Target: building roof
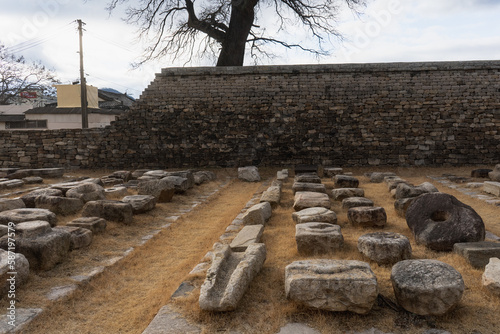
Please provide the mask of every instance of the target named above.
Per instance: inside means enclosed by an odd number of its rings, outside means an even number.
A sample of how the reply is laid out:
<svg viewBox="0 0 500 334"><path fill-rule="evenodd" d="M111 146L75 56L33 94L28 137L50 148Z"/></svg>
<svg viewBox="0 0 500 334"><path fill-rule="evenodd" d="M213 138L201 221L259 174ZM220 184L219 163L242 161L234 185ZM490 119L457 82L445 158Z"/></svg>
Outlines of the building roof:
<svg viewBox="0 0 500 334"><path fill-rule="evenodd" d="M54 106L49 106L47 107L40 107L31 109L26 111L25 114L81 114L81 107L75 108L58 108ZM124 111L116 109L88 108L88 114L100 114L119 115L124 113Z"/></svg>
<svg viewBox="0 0 500 334"><path fill-rule="evenodd" d="M130 108L135 101L135 99L125 94L120 93L116 91L103 90L99 89L98 92L98 97L102 100L98 103L100 107L116 108L119 109Z"/></svg>

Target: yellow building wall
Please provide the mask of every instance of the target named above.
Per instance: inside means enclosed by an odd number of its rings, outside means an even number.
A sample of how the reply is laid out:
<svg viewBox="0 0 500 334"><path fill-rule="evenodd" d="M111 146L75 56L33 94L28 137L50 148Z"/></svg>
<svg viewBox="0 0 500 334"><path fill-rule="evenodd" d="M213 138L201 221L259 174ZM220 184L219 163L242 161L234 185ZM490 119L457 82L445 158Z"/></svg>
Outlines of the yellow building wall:
<svg viewBox="0 0 500 334"><path fill-rule="evenodd" d="M76 108L81 106L81 85L55 85L57 92L57 108ZM98 88L93 86L87 85L87 94L88 108L99 108L98 103Z"/></svg>

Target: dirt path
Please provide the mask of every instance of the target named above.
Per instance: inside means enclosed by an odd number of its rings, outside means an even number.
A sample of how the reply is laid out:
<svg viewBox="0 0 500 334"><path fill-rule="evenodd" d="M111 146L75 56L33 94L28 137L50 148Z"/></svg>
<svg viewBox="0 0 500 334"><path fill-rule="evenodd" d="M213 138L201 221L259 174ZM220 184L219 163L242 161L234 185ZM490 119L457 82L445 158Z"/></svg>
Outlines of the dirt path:
<svg viewBox="0 0 500 334"><path fill-rule="evenodd" d="M189 272L199 261L218 239L228 225L240 211L258 188L261 183L244 183L233 179L231 183L207 201L183 216L168 229L162 231L144 245L136 248L130 255L98 276L89 284L69 298L49 307L23 330L23 333L141 333L148 325L160 308L167 303L171 295Z"/></svg>

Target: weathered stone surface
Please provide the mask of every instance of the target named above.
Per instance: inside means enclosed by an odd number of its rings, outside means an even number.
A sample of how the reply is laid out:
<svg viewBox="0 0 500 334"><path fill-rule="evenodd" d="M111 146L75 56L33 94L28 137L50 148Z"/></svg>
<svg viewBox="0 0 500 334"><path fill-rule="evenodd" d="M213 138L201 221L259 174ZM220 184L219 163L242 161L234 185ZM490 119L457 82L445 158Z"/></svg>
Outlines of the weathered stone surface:
<svg viewBox="0 0 500 334"><path fill-rule="evenodd" d="M0 212L0 224L7 225L10 221L16 224L24 222L40 220L47 221L52 226L56 225L57 221L57 218L55 214L49 210L36 208L23 208L19 209L16 209Z"/></svg>
<svg viewBox="0 0 500 334"><path fill-rule="evenodd" d="M343 200L342 201L342 208L344 209L348 209L357 207L361 207L372 206L374 205L373 201L367 198L361 197L350 197Z"/></svg>
<svg viewBox="0 0 500 334"><path fill-rule="evenodd" d="M49 188L45 188L47 189L38 189L30 192L22 196L21 195L21 200L24 202L26 207L29 208L35 208L35 201L36 197L43 195L50 196L61 196L64 194L61 190Z"/></svg>
<svg viewBox="0 0 500 334"><path fill-rule="evenodd" d="M302 174L295 176L294 181L296 183L314 183L321 184L321 178L315 173L309 173L307 174Z"/></svg>
<svg viewBox="0 0 500 334"><path fill-rule="evenodd" d="M117 187L108 188L104 189L105 194L106 198L122 198L127 195L128 195L128 189L125 187L121 186L117 186Z"/></svg>
<svg viewBox="0 0 500 334"><path fill-rule="evenodd" d="M262 202L252 206L251 208L256 209L258 209L262 211L263 217L266 222L271 218L272 214L272 208L269 202Z"/></svg>
<svg viewBox="0 0 500 334"><path fill-rule="evenodd" d="M28 280L29 272L29 263L25 256L19 253L11 252L11 257L13 254L14 258L9 258L9 252L3 249L0 249L0 300L3 296L5 298L10 290L16 291L20 287ZM12 276L10 272L15 272L15 280L10 280ZM12 267L12 260L15 263Z"/></svg>
<svg viewBox="0 0 500 334"><path fill-rule="evenodd" d="M352 207L348 209L347 216L349 221L353 226L368 227L382 227L386 225L387 221L387 216L384 208L378 207L361 206L359 207Z"/></svg>
<svg viewBox="0 0 500 334"><path fill-rule="evenodd" d="M415 198L416 197L411 197L413 198L407 198L399 199L394 202L394 205L397 215L404 218L406 216L406 212L408 208Z"/></svg>
<svg viewBox="0 0 500 334"><path fill-rule="evenodd" d="M82 180L78 181L60 183L52 184L49 188L61 190L65 196L66 192L73 188L77 187L84 184L91 183L96 184L102 186L104 186L104 184L100 178L83 178Z"/></svg>
<svg viewBox="0 0 500 334"><path fill-rule="evenodd" d="M324 168L324 176L327 177L331 178L337 175L339 175L343 173L343 169L342 168L328 167L326 168Z"/></svg>
<svg viewBox="0 0 500 334"><path fill-rule="evenodd" d="M98 217L82 217L74 220L68 223L67 222L67 226L72 226L84 228L90 230L94 234L101 233L102 231L103 233L106 228L107 224L105 219Z"/></svg>
<svg viewBox="0 0 500 334"><path fill-rule="evenodd" d="M379 183L383 182L385 177L390 176L396 176L396 174L392 172L372 172L370 176L370 182L373 183Z"/></svg>
<svg viewBox="0 0 500 334"><path fill-rule="evenodd" d="M88 246L91 244L93 236L92 232L88 229L74 226L56 226L53 230L61 230L69 233L71 237L70 242L70 250L83 248Z"/></svg>
<svg viewBox="0 0 500 334"><path fill-rule="evenodd" d="M34 176L30 177L26 177L21 180L26 184L39 184L43 183L43 178L37 176Z"/></svg>
<svg viewBox="0 0 500 334"><path fill-rule="evenodd" d="M405 260L397 263L392 267L391 278L395 295L399 305L407 311L421 315L443 315L457 305L461 298L465 287L461 274L451 266L445 263L435 260Z"/></svg>
<svg viewBox="0 0 500 334"><path fill-rule="evenodd" d="M193 173L194 183L197 185L199 185L203 183L212 181L216 180L216 174L210 171L197 171Z"/></svg>
<svg viewBox="0 0 500 334"><path fill-rule="evenodd" d="M170 202L175 192L175 186L170 182L161 178L160 180L149 180L141 181L138 185L138 195L151 195L156 198L158 203L163 203Z"/></svg>
<svg viewBox="0 0 500 334"><path fill-rule="evenodd" d="M494 168L494 170L488 173L489 178L493 181L500 182L500 164L497 164Z"/></svg>
<svg viewBox="0 0 500 334"><path fill-rule="evenodd" d="M500 259L497 257L491 257L489 261L485 268L485 270L482 276L482 282L483 286L496 295L500 297Z"/></svg>
<svg viewBox="0 0 500 334"><path fill-rule="evenodd" d="M49 233L52 229L49 223L45 221L30 221L28 222L20 223L16 225L16 236L19 238L35 238L45 233Z"/></svg>
<svg viewBox="0 0 500 334"><path fill-rule="evenodd" d="M296 224L299 224L311 222L316 222L333 224L337 224L337 217L334 211L321 207L314 207L305 209L292 213L292 218Z"/></svg>
<svg viewBox="0 0 500 334"><path fill-rule="evenodd" d="M375 276L367 263L358 261L336 260L323 260L314 260L296 261L292 263L285 268L285 291L288 298L313 308L334 311L349 311L364 315L370 311L376 300L378 293L377 281Z"/></svg>
<svg viewBox="0 0 500 334"><path fill-rule="evenodd" d="M220 248L215 250L211 266L207 272L207 276L200 290L199 305L202 310L213 311L230 311L236 309L238 303L255 276L256 276L262 267L266 257L266 249L264 244L252 244L247 247L245 253L236 253L231 251L229 245L221 245Z"/></svg>
<svg viewBox="0 0 500 334"><path fill-rule="evenodd" d="M471 171L471 177L476 178L488 178L488 173L494 171L490 169L476 169Z"/></svg>
<svg viewBox="0 0 500 334"><path fill-rule="evenodd" d="M166 181L174 185L175 193L181 194L185 193L189 188L190 190L190 184L187 178L179 176L171 175L170 175L160 179ZM194 180L193 183L194 185Z"/></svg>
<svg viewBox="0 0 500 334"><path fill-rule="evenodd" d="M168 173L164 170L150 170L145 172L140 176L151 177L152 177L156 179L160 179L167 176Z"/></svg>
<svg viewBox="0 0 500 334"><path fill-rule="evenodd" d="M351 176L343 175L337 175L333 178L334 182L334 188L357 188L359 184L359 180L356 178Z"/></svg>
<svg viewBox="0 0 500 334"><path fill-rule="evenodd" d="M0 181L0 190L5 189L10 189L23 186L25 182L20 179L10 179L12 180Z"/></svg>
<svg viewBox="0 0 500 334"><path fill-rule="evenodd" d="M9 230L7 225L4 225L0 224L0 237L4 236L4 235L8 234Z"/></svg>
<svg viewBox="0 0 500 334"><path fill-rule="evenodd" d="M35 198L35 207L49 210L56 214L64 216L71 215L76 213L82 209L84 204L83 201L77 198L70 198L66 197L42 195Z"/></svg>
<svg viewBox="0 0 500 334"><path fill-rule="evenodd" d="M390 232L377 232L365 234L358 238L357 246L360 253L379 264L393 264L399 261L406 260L411 258L412 250L411 245L407 237L398 233Z"/></svg>
<svg viewBox="0 0 500 334"><path fill-rule="evenodd" d="M402 179L399 177L388 177L384 178L384 180L386 183L389 191L390 191L397 188L398 185L402 183L410 186L413 186L406 181L407 180Z"/></svg>
<svg viewBox="0 0 500 334"><path fill-rule="evenodd" d="M292 187L292 189L294 194L299 191L305 191L322 193L326 193L326 188L324 184L316 183L311 183L295 182Z"/></svg>
<svg viewBox="0 0 500 334"><path fill-rule="evenodd" d="M83 209L82 214L83 217L98 217L103 218L110 221L120 222L126 224L131 224L133 220L133 211L132 206L128 203L118 201L108 200L103 200L99 201L91 201L86 203Z"/></svg>
<svg viewBox="0 0 500 334"><path fill-rule="evenodd" d="M415 237L416 242L436 251L452 251L454 243L483 241L485 237L485 228L482 218L469 206L464 204L451 195L443 193L428 193L420 196L413 201L408 208L406 214L406 220L408 225Z"/></svg>
<svg viewBox="0 0 500 334"><path fill-rule="evenodd" d="M322 207L330 209L331 205L330 199L327 194L312 192L295 192L295 199L293 207L295 211L299 211L305 209L313 207Z"/></svg>
<svg viewBox="0 0 500 334"><path fill-rule="evenodd" d="M130 171L122 170L120 171L116 171L109 175L112 178L122 179L122 182L127 182L132 179L132 174Z"/></svg>
<svg viewBox="0 0 500 334"><path fill-rule="evenodd" d="M75 198L79 199L85 203L90 201L105 200L105 192L104 188L97 184L93 183L84 183L68 190L66 193L66 197L71 198Z"/></svg>
<svg viewBox="0 0 500 334"><path fill-rule="evenodd" d="M417 186L413 186L403 183L398 184L396 188L396 193L395 198L398 199L414 197L424 194L428 193L439 192L435 186L428 182L425 182Z"/></svg>
<svg viewBox="0 0 500 334"><path fill-rule="evenodd" d="M298 251L300 255L312 255L330 253L335 251L342 247L344 241L340 226L324 223L311 222L307 223L297 224L295 237Z"/></svg>
<svg viewBox="0 0 500 334"><path fill-rule="evenodd" d="M231 250L235 252L244 252L248 246L255 243L259 243L264 230L264 225L251 225L249 226L245 226L239 232L233 240L230 245Z"/></svg>
<svg viewBox="0 0 500 334"><path fill-rule="evenodd" d="M264 191L261 197L260 202L269 202L272 207L276 207L279 205L281 197L281 188L278 186L271 186Z"/></svg>
<svg viewBox="0 0 500 334"><path fill-rule="evenodd" d="M249 182L256 182L260 181L260 175L257 167L255 166L248 166L246 167L239 167L238 170L238 178L241 180Z"/></svg>
<svg viewBox="0 0 500 334"><path fill-rule="evenodd" d="M148 326L142 333L143 334L201 334L202 330L196 325L189 323L185 317L180 313L175 310L171 304L167 304L160 309L154 318Z"/></svg>
<svg viewBox="0 0 500 334"><path fill-rule="evenodd" d="M145 213L154 209L156 205L156 199L154 196L150 195L130 195L132 196L127 196L122 199L122 202L128 203L132 206L133 214Z"/></svg>
<svg viewBox="0 0 500 334"><path fill-rule="evenodd" d="M341 201L346 198L353 197L364 197L364 189L360 188L340 188L338 189L333 189L332 192L332 196L335 201Z"/></svg>
<svg viewBox="0 0 500 334"><path fill-rule="evenodd" d="M464 257L473 267L481 269L485 267L488 263L491 258L495 257L500 259L500 242L491 242L483 241L481 242L477 242L455 243L453 247L453 251L458 254Z"/></svg>
<svg viewBox="0 0 500 334"><path fill-rule="evenodd" d="M186 190L189 189L193 188L195 184L194 180L194 176L192 171L190 170L184 170L182 171L167 172L166 174L166 177L170 176L174 176L181 177L187 179L187 186Z"/></svg>
<svg viewBox="0 0 500 334"><path fill-rule="evenodd" d="M35 237L25 238L18 238L16 241L16 252L23 254L30 264L30 269L37 270L49 270L59 263L60 263L67 259L70 248L70 234L64 231L56 230L55 229L39 235ZM8 240L5 236L0 239L0 248L7 249L8 245Z"/></svg>
<svg viewBox="0 0 500 334"><path fill-rule="evenodd" d="M33 169L32 171L32 175L35 176L39 176L49 178L59 178L63 177L64 173L64 168L40 168L38 169Z"/></svg>
<svg viewBox="0 0 500 334"><path fill-rule="evenodd" d="M20 198L15 198L9 199L11 198L0 198L0 212L16 209L24 208L26 207L24 201Z"/></svg>
<svg viewBox="0 0 500 334"><path fill-rule="evenodd" d="M498 197L500 197L500 182L496 182L486 181L483 184L483 191L487 193L492 194Z"/></svg>
<svg viewBox="0 0 500 334"><path fill-rule="evenodd" d="M242 218L244 226L245 225L265 225L266 221L267 220L263 217L265 213L263 208L261 207L251 206L253 207L248 208L246 212L244 213Z"/></svg>

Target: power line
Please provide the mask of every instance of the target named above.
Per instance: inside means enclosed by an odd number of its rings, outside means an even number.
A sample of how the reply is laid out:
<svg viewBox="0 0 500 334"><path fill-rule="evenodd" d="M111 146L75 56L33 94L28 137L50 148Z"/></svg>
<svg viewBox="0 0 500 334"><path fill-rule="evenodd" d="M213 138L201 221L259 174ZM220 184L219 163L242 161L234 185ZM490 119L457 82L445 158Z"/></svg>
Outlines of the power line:
<svg viewBox="0 0 500 334"><path fill-rule="evenodd" d="M6 47L6 51L10 53L18 53L37 46L57 37L62 31L66 31L73 22L72 22L58 28L52 30L46 33L36 37L20 43L14 45L10 47Z"/></svg>

